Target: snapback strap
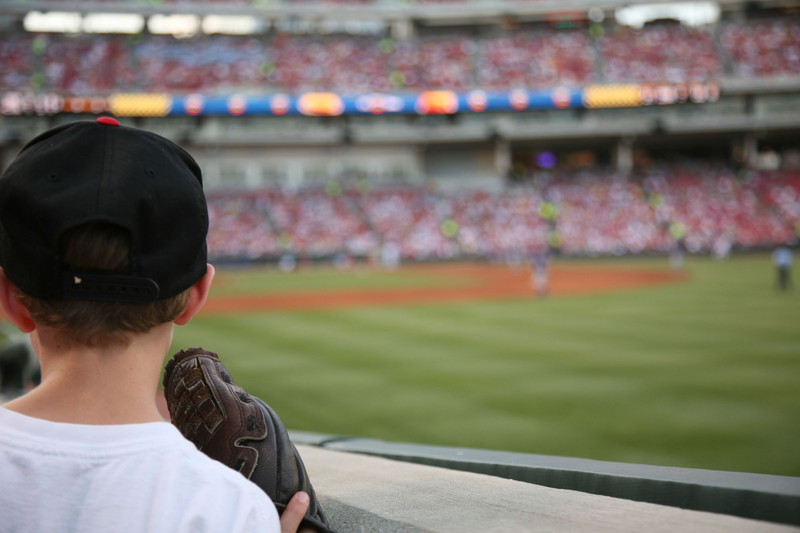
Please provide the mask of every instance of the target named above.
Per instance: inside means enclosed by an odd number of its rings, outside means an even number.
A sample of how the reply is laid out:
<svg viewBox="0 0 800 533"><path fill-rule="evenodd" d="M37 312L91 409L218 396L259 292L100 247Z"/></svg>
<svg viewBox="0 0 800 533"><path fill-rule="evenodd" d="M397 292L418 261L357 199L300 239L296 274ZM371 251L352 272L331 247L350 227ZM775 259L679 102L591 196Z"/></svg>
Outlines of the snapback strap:
<svg viewBox="0 0 800 533"><path fill-rule="evenodd" d="M135 303L145 303L157 300L160 292L159 286L153 279L119 274L88 273L66 272L62 274L62 298L72 300L113 301Z"/></svg>

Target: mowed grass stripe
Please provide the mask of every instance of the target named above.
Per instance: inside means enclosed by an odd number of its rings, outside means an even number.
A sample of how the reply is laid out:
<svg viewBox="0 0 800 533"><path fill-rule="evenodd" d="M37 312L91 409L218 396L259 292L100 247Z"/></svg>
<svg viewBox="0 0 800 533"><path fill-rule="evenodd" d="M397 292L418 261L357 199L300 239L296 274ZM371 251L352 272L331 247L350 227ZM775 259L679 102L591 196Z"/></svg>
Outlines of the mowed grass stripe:
<svg viewBox="0 0 800 533"><path fill-rule="evenodd" d="M387 289L452 286L461 286L470 281L463 276L452 276L438 275L422 269L395 271L384 271L363 267L358 267L345 273L331 268L308 269L299 273L283 273L272 271L270 275L264 275L264 269L257 267L222 268L212 290L212 295L249 294L266 291L277 294L289 292L313 292L318 291L333 292L351 289Z"/></svg>
<svg viewBox="0 0 800 533"><path fill-rule="evenodd" d="M238 382L272 404L291 428L435 444L478 447L668 465L799 475L800 413L800 301L796 294L776 294L772 286L772 269L766 257L719 262L691 259L687 264L690 276L686 283L609 294L520 300L307 312L277 312L246 315L202 316L176 332L176 346L202 345L220 351ZM604 268L658 265L657 261L603 262ZM575 262L569 268L591 268L592 263Z"/></svg>

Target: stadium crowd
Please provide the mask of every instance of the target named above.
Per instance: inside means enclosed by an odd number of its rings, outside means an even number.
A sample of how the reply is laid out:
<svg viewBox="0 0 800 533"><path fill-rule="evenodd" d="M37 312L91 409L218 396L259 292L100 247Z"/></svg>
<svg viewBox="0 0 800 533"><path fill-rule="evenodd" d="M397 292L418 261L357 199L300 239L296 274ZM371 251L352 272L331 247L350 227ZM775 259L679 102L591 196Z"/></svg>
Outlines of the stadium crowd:
<svg viewBox="0 0 800 533"><path fill-rule="evenodd" d="M349 94L380 91L456 90L502 90L584 85L591 83L704 81L726 75L747 77L793 75L800 73L800 18L786 18L741 22L721 22L715 25L691 28L675 23L655 23L638 30L619 25L599 32L584 28L554 28L546 24L523 26L516 29L455 34L421 35L401 41L383 35L303 34L276 32L258 36L206 35L183 39L160 35L106 35L6 32L0 42L0 90L47 90L82 96L135 91L201 92L208 94L234 92L276 92L297 93L322 90Z"/></svg>
<svg viewBox="0 0 800 533"><path fill-rule="evenodd" d="M615 255L671 251L679 240L689 253L710 253L723 258L733 249L760 249L793 240L800 229L800 171L752 171L743 176L722 164L694 162L690 165L658 166L628 180L612 170L596 170L533 176L528 184L493 193L477 189L446 193L427 185L320 187L293 189L270 188L254 192L216 191L209 198L213 229L209 238L210 253L217 259L274 259L286 254L302 257L332 257L338 254L378 258L384 246L396 247L402 259L443 259L464 256L496 260L528 258L548 245L567 255Z"/></svg>
<svg viewBox="0 0 800 533"><path fill-rule="evenodd" d="M764 20L731 21L695 28L660 21L638 30L623 26L558 28L545 24L418 36L403 41L380 35L270 33L257 36L200 36L184 39L158 35L106 35L6 32L0 40L0 91L42 90L82 96L134 91L219 93L336 91L344 94L397 91L537 88L595 83L700 81L724 76L759 77L800 75L800 16ZM326 186L211 192L209 200L214 230L208 238L212 255L224 259L272 259L288 254L300 256L375 256L390 248L404 258L446 258L463 255L497 258L528 256L549 245L566 254L617 254L670 251L678 240L688 251L724 254L733 247L757 248L791 240L800 225L800 174L796 171L754 171L745 179L723 164L702 163L655 167L631 179L608 169L532 176L527 185L496 192L475 190L447 193L412 184L391 187Z"/></svg>

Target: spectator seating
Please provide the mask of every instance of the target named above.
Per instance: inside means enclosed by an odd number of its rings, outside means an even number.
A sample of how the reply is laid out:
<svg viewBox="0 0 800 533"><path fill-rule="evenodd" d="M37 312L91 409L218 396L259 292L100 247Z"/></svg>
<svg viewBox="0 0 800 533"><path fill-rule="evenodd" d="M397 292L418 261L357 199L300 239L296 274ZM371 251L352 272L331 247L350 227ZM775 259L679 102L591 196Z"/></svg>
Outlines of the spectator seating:
<svg viewBox="0 0 800 533"><path fill-rule="evenodd" d="M749 78L779 76L796 76L800 69L800 18L779 18L768 20L725 24L721 32L721 43L733 63L734 73L739 76Z"/></svg>
<svg viewBox="0 0 800 533"><path fill-rule="evenodd" d="M547 244L556 244L562 253L569 255L614 255L669 252L680 237L689 253L724 253L732 248L759 249L790 241L800 220L800 171L761 171L743 180L725 164L690 162L648 169L638 179L626 179L611 170L559 172L537 186L514 187L500 192L465 190L450 193L434 192L424 185L376 186L366 191L339 185L288 190L273 188L250 192L216 192L208 195L211 217L210 254L217 259L273 259L288 251L304 257L332 257L338 254L363 257L377 256L379 248L388 242L397 247L403 259L420 260L477 257L495 260L526 259ZM556 216L552 226L541 214L545 200L555 206ZM677 234L671 231L677 223L683 230Z"/></svg>
<svg viewBox="0 0 800 533"><path fill-rule="evenodd" d="M755 172L750 181L750 185L756 194L768 208L776 214L784 221L800 231L800 170L786 170L784 171L762 172Z"/></svg>
<svg viewBox="0 0 800 533"><path fill-rule="evenodd" d="M620 26L608 35L600 39L599 46L603 60L605 79L609 81L632 82L667 82L702 81L718 78L723 75L723 64L715 46L713 32L708 28L690 28L674 23L663 23L649 26L643 31L638 31L628 27Z"/></svg>
<svg viewBox="0 0 800 533"><path fill-rule="evenodd" d="M0 45L4 60L0 66L0 91L29 89L57 91L64 94L86 96L135 91L218 94L240 92L287 92L333 91L348 94L395 91L450 90L505 90L608 83L701 81L725 76L760 77L797 75L800 71L800 18L784 18L761 21L723 22L715 26L691 28L674 23L654 23L640 30L619 26L593 38L584 28L555 29L545 25L521 27L517 29L421 35L406 41L380 36L296 34L277 32L261 36L232 36L210 35L181 39L158 35L135 36L4 33Z"/></svg>
<svg viewBox="0 0 800 533"><path fill-rule="evenodd" d="M700 252L712 249L719 238L741 247L755 248L790 239L793 231L792 225L771 209L767 198L759 195L756 189L739 183L733 171L722 166L710 167L697 163L690 168L680 168L671 174L660 172L652 173L645 181L646 188L652 193L660 195L655 211L661 221L682 223L686 231L685 242L688 252Z"/></svg>
<svg viewBox="0 0 800 533"><path fill-rule="evenodd" d="M664 251L669 248L670 242L666 233L658 222L639 184L619 179L611 170L603 173L581 173L569 180L561 179L549 187L548 198L558 206L557 226L562 242L562 249L566 254L617 255L647 251Z"/></svg>

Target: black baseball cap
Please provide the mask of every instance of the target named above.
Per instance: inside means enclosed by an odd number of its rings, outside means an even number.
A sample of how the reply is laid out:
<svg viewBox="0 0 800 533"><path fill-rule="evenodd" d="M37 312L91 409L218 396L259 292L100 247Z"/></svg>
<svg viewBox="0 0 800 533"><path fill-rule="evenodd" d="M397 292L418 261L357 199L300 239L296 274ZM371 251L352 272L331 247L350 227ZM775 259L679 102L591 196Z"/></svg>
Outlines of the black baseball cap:
<svg viewBox="0 0 800 533"><path fill-rule="evenodd" d="M193 158L178 145L154 133L121 125L112 117L102 117L94 121L75 122L53 128L28 142L0 178L0 264L11 281L27 295L46 300L83 300L133 302L148 302L172 297L189 288L206 273L208 212L203 190L201 170ZM66 231L90 222L110 223L128 231L131 244L129 273L67 271L61 263L59 241Z"/></svg>

